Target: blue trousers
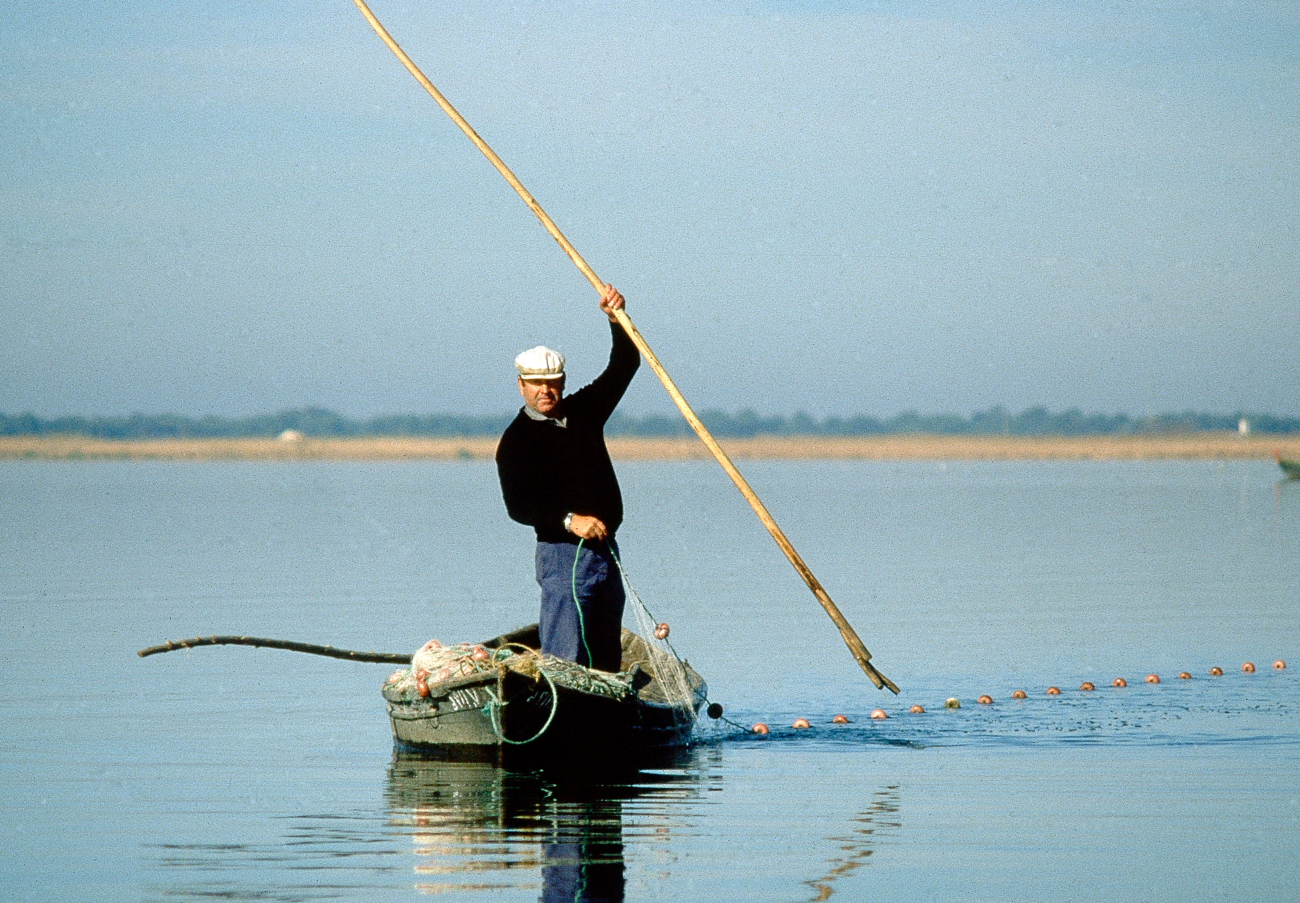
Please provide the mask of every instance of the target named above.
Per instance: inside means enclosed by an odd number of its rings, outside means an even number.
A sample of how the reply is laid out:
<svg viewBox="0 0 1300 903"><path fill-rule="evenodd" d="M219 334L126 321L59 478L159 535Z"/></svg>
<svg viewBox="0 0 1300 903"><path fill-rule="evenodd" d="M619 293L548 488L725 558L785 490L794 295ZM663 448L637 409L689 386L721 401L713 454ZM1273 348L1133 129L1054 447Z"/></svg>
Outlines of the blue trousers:
<svg viewBox="0 0 1300 903"><path fill-rule="evenodd" d="M580 550L575 544L538 542L536 552L536 579L541 589L540 628L542 652L600 670L615 672L620 671L622 617L626 598L620 572L608 545L604 542L584 543ZM575 605L573 590L576 584L578 599Z"/></svg>

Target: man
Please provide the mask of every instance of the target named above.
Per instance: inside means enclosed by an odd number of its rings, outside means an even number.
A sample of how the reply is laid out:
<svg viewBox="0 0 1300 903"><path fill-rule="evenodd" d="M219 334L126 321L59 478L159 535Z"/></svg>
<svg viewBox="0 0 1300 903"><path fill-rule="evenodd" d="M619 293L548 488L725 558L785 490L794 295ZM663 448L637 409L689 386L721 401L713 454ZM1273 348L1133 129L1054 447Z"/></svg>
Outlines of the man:
<svg viewBox="0 0 1300 903"><path fill-rule="evenodd" d="M640 363L639 351L616 320L614 312L625 306L623 295L607 284L599 305L610 321L612 346L607 369L591 383L565 398L564 356L540 345L517 356L518 388L526 404L504 432L495 456L506 509L511 519L535 528L536 537L536 578L541 588L540 624L542 652L602 670L618 672L621 660L621 626L625 595L617 562L615 536L624 516L619 485L604 441L603 428L628 387Z"/></svg>

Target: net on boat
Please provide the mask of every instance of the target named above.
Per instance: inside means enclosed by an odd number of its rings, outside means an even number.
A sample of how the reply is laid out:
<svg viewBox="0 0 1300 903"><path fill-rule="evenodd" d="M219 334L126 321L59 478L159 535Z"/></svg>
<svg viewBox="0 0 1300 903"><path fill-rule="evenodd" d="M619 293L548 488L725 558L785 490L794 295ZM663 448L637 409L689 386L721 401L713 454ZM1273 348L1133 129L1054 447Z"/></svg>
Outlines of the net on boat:
<svg viewBox="0 0 1300 903"><path fill-rule="evenodd" d="M668 624L656 620L637 593L621 560L615 558L626 585L631 619L634 625L623 639L623 668L628 669L638 667L656 679L642 694L643 699L651 692L661 698L659 700L673 707L675 720L683 726L694 721L698 709L705 700L707 691L703 680L677 653L670 642Z"/></svg>
<svg viewBox="0 0 1300 903"><path fill-rule="evenodd" d="M633 693L632 674L599 672L522 646L487 647L482 644L463 643L445 646L438 639L431 639L413 655L411 667L395 671L383 685L388 694L408 700L434 695L443 684L453 684L476 675L495 674L503 667L539 681L543 674L552 681L584 692L595 693L617 699Z"/></svg>

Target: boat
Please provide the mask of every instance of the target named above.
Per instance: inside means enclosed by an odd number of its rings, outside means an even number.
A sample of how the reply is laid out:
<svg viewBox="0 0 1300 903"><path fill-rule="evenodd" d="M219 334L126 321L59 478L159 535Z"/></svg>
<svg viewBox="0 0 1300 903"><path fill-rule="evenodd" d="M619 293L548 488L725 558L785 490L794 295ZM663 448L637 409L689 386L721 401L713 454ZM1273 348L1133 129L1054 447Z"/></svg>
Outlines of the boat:
<svg viewBox="0 0 1300 903"><path fill-rule="evenodd" d="M481 643L446 646L433 639L411 658L411 666L393 673L382 687L397 751L449 760L492 762L501 766L597 763L685 748L690 744L696 722L707 697L707 685L693 668L665 649L624 628L622 635L623 660L619 673L599 671L541 653L538 626L534 624Z"/></svg>
<svg viewBox="0 0 1300 903"><path fill-rule="evenodd" d="M1275 459L1285 474L1289 479L1300 479L1300 461L1287 459L1282 457L1279 449L1275 451Z"/></svg>

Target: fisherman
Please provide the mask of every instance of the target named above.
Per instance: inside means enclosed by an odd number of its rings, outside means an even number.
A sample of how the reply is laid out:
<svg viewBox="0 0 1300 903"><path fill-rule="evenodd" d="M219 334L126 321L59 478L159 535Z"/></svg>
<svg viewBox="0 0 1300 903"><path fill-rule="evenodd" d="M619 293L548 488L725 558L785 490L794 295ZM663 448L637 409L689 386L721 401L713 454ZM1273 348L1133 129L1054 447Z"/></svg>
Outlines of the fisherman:
<svg viewBox="0 0 1300 903"><path fill-rule="evenodd" d="M622 616L625 600L614 537L623 519L623 504L619 485L604 441L603 428L630 384L641 360L636 346L618 323L613 313L626 305L622 294L607 284L599 304L611 323L612 345L608 366L594 381L565 398L565 357L541 345L517 355L518 386L525 403L500 440L495 457L505 505L511 519L534 528L536 535L536 579L541 588L540 629L542 652L612 673L620 670Z"/></svg>

